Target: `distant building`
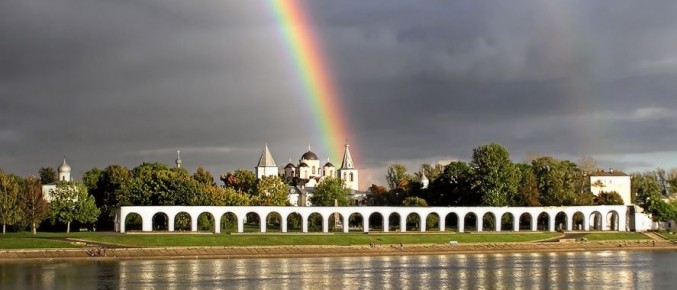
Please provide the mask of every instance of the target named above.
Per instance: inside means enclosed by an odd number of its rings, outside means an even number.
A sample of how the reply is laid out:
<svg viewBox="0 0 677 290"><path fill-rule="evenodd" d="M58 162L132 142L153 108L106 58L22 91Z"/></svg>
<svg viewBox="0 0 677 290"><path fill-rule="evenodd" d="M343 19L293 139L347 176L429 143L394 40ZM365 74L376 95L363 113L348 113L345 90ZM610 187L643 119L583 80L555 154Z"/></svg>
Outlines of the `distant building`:
<svg viewBox="0 0 677 290"><path fill-rule="evenodd" d="M632 204L631 199L631 177L623 172L610 169L607 171L602 170L592 173L590 176L590 191L596 196L603 192L615 192L619 194L623 200L625 206Z"/></svg>
<svg viewBox="0 0 677 290"><path fill-rule="evenodd" d="M50 203L52 193L56 190L56 186L58 182L71 182L71 167L67 163L65 157L62 163L58 168L58 181L53 183L43 185L42 188L43 195L46 201Z"/></svg>

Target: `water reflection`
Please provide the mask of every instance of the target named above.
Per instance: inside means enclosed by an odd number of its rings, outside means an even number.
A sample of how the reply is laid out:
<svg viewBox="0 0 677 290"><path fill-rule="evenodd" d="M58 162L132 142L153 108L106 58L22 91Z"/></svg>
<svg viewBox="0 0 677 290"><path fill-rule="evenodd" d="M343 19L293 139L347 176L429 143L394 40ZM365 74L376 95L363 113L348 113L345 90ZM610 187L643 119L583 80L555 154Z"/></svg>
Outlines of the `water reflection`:
<svg viewBox="0 0 677 290"><path fill-rule="evenodd" d="M192 260L127 261L104 263L86 262L72 263L22 264L0 264L0 289L23 289L27 288L52 289L185 289L316 289L320 288L363 289L514 289L519 288L542 289L571 289L669 288L677 282L677 252L586 252L582 253L491 254L436 256L404 256L284 259Z"/></svg>

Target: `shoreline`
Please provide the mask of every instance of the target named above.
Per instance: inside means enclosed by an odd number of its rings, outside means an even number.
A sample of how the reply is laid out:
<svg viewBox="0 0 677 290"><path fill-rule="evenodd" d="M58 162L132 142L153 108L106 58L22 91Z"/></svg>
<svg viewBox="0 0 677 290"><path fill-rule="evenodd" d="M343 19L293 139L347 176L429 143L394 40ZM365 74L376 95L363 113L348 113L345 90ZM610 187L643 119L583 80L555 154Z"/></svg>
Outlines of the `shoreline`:
<svg viewBox="0 0 677 290"><path fill-rule="evenodd" d="M55 262L82 262L105 261L149 260L221 259L249 259L294 258L343 257L426 255L500 254L523 253L564 252L607 251L677 251L677 244L665 241L658 242L650 240L623 240L617 241L557 242L495 243L430 244L404 244L401 250L400 245L367 245L333 246L329 245L315 246L262 246L220 247L164 247L142 248L124 248L106 249L106 257L90 257L87 252L93 248L67 249L38 249L0 250L0 263Z"/></svg>

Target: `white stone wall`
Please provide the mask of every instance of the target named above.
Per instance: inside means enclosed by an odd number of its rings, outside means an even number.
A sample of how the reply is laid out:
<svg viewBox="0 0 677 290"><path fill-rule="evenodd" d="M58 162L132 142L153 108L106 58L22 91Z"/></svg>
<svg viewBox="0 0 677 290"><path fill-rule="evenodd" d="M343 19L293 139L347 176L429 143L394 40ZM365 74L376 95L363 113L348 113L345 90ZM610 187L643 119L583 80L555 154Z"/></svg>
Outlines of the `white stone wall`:
<svg viewBox="0 0 677 290"><path fill-rule="evenodd" d="M520 218L523 214L529 216L531 221L531 231L536 231L538 218L542 214L548 218L548 231L556 231L556 216L561 213L566 217L566 223L562 228L569 231L574 229L573 220L575 214L579 213L583 216L582 230L588 231L594 228L591 221L598 223L598 230L610 230L625 231L628 206L588 206L566 207L377 207L359 206L337 207L302 207L280 206L129 206L118 208L116 216L116 231L125 232L125 218L132 213L140 214L142 221L142 231L148 232L152 230L152 217L159 212L167 215L169 231L174 231L174 219L181 211L191 216L191 231L197 231L197 218L202 213L209 213L218 221L225 213L233 213L237 218L237 231L242 233L247 213L257 213L262 221L272 213L278 213L282 217L281 232L287 232L287 219L290 214L297 213L302 217L302 232L308 232L308 218L313 212L322 215L323 225L323 232L328 232L328 218L335 213L340 213L344 224L349 225L349 217L353 214L358 214L362 216L362 228L364 232L370 232L369 217L373 214L378 214L382 216L383 224L377 229L387 233L390 229L388 217L395 213L400 216L399 231L406 232L406 217L411 214L418 215L419 220L425 220L429 214L435 214L439 216L439 231L445 231L445 224L447 215L454 214L458 217L457 229L460 233L465 231L465 218L469 215L476 215L476 231L483 231L483 218L485 214L493 215L495 220L500 219L505 214L513 218L513 231L519 231ZM266 222L261 222L260 227L260 232L266 232ZM493 230L501 232L501 223L496 223ZM426 232L426 225L422 223L419 231ZM614 215L613 224L615 228L611 228L609 220ZM221 232L218 226L212 230L216 233ZM349 227L345 226L343 231L347 233Z"/></svg>
<svg viewBox="0 0 677 290"><path fill-rule="evenodd" d="M591 192L596 196L601 192L610 192L614 191L618 193L624 201L624 205L631 205L631 180L630 176L591 176L590 178ZM604 186L596 186L594 185L599 182Z"/></svg>

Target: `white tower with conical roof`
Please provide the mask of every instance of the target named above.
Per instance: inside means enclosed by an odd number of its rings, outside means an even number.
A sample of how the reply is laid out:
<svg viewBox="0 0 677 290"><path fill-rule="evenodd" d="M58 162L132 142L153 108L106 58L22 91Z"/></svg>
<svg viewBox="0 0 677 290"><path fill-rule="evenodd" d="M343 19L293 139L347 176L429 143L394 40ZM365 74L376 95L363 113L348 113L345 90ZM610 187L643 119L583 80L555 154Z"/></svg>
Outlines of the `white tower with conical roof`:
<svg viewBox="0 0 677 290"><path fill-rule="evenodd" d="M258 180L265 176L278 176L278 168L266 143L258 164L255 168L256 173Z"/></svg>
<svg viewBox="0 0 677 290"><path fill-rule="evenodd" d="M65 182L71 181L71 167L67 164L65 156L62 163L58 168L58 180L61 181L67 181Z"/></svg>
<svg viewBox="0 0 677 290"><path fill-rule="evenodd" d="M338 171L338 177L343 180L347 188L354 190L358 190L359 186L358 170L355 169L352 157L350 153L348 141L347 143L346 141L344 154L342 163L341 167Z"/></svg>
<svg viewBox="0 0 677 290"><path fill-rule="evenodd" d="M426 176L424 171L421 171L421 180L420 178L421 185L421 189L427 189L429 185L429 180Z"/></svg>
<svg viewBox="0 0 677 290"><path fill-rule="evenodd" d="M180 155L180 150L177 150L177 157L175 161L176 167L177 168L181 168L182 161Z"/></svg>

